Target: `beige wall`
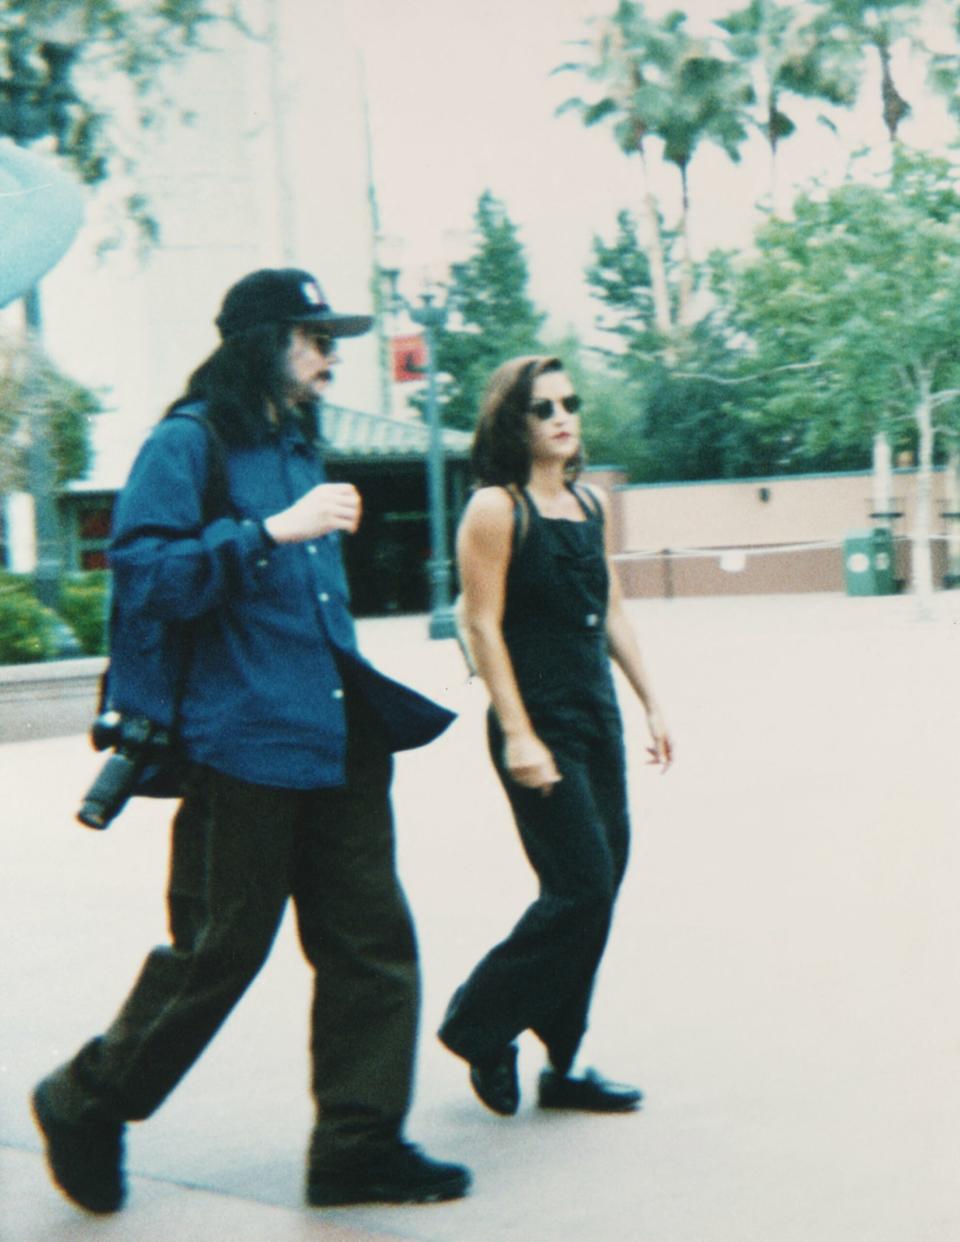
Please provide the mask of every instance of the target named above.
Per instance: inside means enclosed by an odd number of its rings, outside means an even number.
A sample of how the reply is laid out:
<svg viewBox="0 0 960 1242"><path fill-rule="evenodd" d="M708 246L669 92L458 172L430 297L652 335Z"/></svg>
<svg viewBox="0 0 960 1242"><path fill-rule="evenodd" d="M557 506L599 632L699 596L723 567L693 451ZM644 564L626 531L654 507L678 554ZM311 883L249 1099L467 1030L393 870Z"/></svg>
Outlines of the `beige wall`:
<svg viewBox="0 0 960 1242"><path fill-rule="evenodd" d="M617 486L616 474L597 472L597 482L614 487L616 544L621 578L627 597L839 591L844 589L843 541L851 532L869 530L878 523L869 516L873 510L871 474L861 473L689 484ZM895 574L902 584L910 577L908 536L912 526L915 470L898 470L894 475L893 509L903 514L889 523L896 538ZM952 533L940 513L949 506L942 470L934 478L934 536ZM947 548L940 538L933 546L935 582L940 582L946 569ZM742 550L743 555L722 555L725 549ZM709 550L703 555L690 555L693 549Z"/></svg>
<svg viewBox="0 0 960 1242"><path fill-rule="evenodd" d="M841 541L848 532L871 528L872 480L868 472L735 482L659 485L629 485L618 492L622 509L623 551L727 547L830 541ZM894 534L907 534L911 525L915 471L896 471L894 481L894 507L906 515L893 523ZM943 472L936 472L934 484L935 510L938 520L943 501ZM761 500L761 489L766 489L769 499Z"/></svg>

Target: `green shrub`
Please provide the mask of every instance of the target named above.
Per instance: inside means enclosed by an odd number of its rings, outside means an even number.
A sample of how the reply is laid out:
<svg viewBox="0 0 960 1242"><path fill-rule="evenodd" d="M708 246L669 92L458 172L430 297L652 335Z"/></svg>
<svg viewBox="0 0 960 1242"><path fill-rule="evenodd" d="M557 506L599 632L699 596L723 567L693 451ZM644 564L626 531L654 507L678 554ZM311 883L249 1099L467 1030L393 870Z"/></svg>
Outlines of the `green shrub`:
<svg viewBox="0 0 960 1242"><path fill-rule="evenodd" d="M11 664L37 662L52 658L56 650L55 616L38 602L26 586L16 582L4 581L0 586L0 663Z"/></svg>
<svg viewBox="0 0 960 1242"><path fill-rule="evenodd" d="M6 569L0 569L0 590L15 588L29 594L33 594L33 575L24 573L15 573Z"/></svg>
<svg viewBox="0 0 960 1242"><path fill-rule="evenodd" d="M106 631L107 611L109 604L109 574L105 571L93 571L65 579L61 587L59 613L71 628L76 636L84 653L88 655L101 655L106 653L107 639Z"/></svg>

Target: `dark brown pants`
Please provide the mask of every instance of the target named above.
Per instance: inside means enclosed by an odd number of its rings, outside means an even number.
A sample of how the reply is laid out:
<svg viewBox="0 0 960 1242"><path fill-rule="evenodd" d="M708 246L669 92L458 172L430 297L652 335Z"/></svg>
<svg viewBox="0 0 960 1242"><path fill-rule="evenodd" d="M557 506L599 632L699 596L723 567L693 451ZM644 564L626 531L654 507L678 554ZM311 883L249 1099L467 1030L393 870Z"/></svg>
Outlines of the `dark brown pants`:
<svg viewBox="0 0 960 1242"><path fill-rule="evenodd" d="M311 1045L317 1118L310 1154L314 1166L335 1166L399 1134L410 1103L419 1003L417 951L411 918L395 871L393 825L389 799L392 759L378 731L357 711L351 712L348 783L337 790L294 791L253 785L198 767L174 825L168 898L172 944L151 951L128 999L107 1032L89 1042L57 1076L57 1093L78 1116L90 1109L120 1120L142 1120L156 1109L199 1056L267 958L289 897L294 903L301 946L314 971ZM251 1049L251 1073L255 1070L256 1049Z"/></svg>

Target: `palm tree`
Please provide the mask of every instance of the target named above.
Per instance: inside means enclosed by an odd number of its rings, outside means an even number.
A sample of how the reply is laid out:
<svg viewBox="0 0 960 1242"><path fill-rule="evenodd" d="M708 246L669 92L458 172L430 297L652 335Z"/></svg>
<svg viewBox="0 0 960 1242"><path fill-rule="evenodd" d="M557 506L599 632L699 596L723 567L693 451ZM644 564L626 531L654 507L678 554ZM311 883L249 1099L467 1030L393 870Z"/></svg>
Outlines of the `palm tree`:
<svg viewBox="0 0 960 1242"><path fill-rule="evenodd" d="M596 37L577 41L589 59L560 65L555 72L572 70L582 73L589 82L600 86L600 94L591 101L577 96L567 100L558 110L558 115L574 109L588 127L610 118L615 141L625 154L637 156L642 170L644 188L641 205L641 216L645 231L645 244L650 262L650 276L655 326L665 341L673 336L673 316L667 279L661 226L662 212L654 190L648 164L647 141L656 124L648 110L650 103L641 89L647 84L643 60L630 49L645 47L652 50L656 42L655 25L646 17L641 4L623 0L612 17L594 20Z"/></svg>
<svg viewBox="0 0 960 1242"><path fill-rule="evenodd" d="M878 57L881 72L879 104L883 121L892 145L897 144L899 127L911 110L909 103L900 93L894 80L891 56L893 46L901 39L915 39L915 27L925 0L816 0L822 11L819 26L821 31L845 38L855 58L860 59L872 49Z"/></svg>
<svg viewBox="0 0 960 1242"><path fill-rule="evenodd" d="M638 157L645 177L642 213L657 328L664 341L666 356L671 356L679 331L689 324L693 282L689 243L689 169L701 141L715 141L735 160L747 133L743 111L751 96L750 87L737 63L723 55L716 42L688 33L685 14L676 11L657 21L649 18L640 0L620 0L613 16L595 22L596 37L577 42L587 55L583 60L559 66L557 71L576 71L599 89L592 98L575 97L566 101L558 111L576 111L587 127L609 120L621 151ZM668 288L662 233L662 214L650 177L648 145L652 138L662 142L663 159L675 166L681 179L683 256L676 314Z"/></svg>
<svg viewBox="0 0 960 1242"><path fill-rule="evenodd" d="M770 205L773 215L784 216L784 205L777 175L777 157L780 144L797 130L796 123L786 110L785 96L822 101L837 106L851 106L856 98L857 77L842 40L821 22L822 14L810 3L785 3L781 0L750 0L747 6L716 22L728 34L728 49L753 77L756 97L756 122L770 151Z"/></svg>

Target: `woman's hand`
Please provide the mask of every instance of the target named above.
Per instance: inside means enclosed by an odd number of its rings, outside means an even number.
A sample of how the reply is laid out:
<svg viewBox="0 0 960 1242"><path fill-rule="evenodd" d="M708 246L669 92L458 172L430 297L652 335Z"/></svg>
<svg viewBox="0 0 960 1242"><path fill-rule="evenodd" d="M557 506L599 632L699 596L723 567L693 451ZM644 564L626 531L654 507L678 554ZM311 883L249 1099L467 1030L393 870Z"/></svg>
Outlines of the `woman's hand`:
<svg viewBox="0 0 960 1242"><path fill-rule="evenodd" d="M654 745L647 748L651 758L648 762L661 767L661 774L665 774L672 764L673 760L673 744L662 718L659 709L651 706L647 711L647 724Z"/></svg>
<svg viewBox="0 0 960 1242"><path fill-rule="evenodd" d="M562 779L557 769L551 753L533 732L508 737L505 742L504 762L512 779L524 787L540 790L543 795L548 795L555 784Z"/></svg>

